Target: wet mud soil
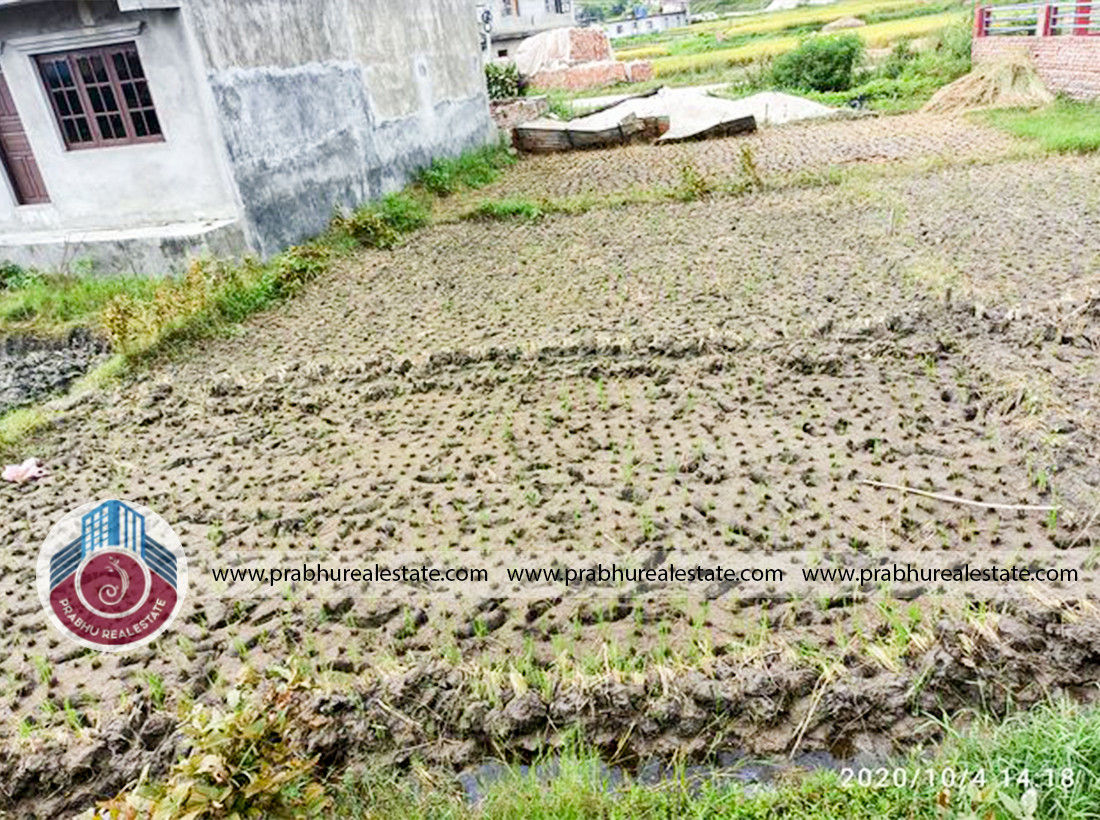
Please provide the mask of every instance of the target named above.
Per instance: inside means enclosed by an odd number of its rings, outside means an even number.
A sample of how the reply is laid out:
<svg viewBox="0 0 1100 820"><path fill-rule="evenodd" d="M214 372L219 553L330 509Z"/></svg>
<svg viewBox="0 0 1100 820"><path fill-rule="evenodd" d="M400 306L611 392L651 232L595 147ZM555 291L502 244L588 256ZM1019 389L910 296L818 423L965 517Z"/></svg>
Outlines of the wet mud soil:
<svg viewBox="0 0 1100 820"><path fill-rule="evenodd" d="M180 751L171 712L150 695L150 681L216 703L244 664L260 669L296 654L323 670L310 749L332 766L365 752L467 768L495 749L526 755L576 725L594 742L641 758L827 751L838 757L884 756L936 735L926 716L982 707L997 714L1060 693L1087 699L1100 671L1100 624L1090 590L1100 478L1097 473L1100 312L1098 161L1078 158L953 167L850 185L587 212L528 224L460 223L429 228L392 253L364 253L293 301L194 355L160 365L136 381L73 402L29 449L54 469L45 482L4 488L2 744L3 807L48 817L117 791L149 764L156 773ZM551 596L504 588L474 595L447 588L290 587L262 598L228 600L208 574L239 550L280 556L303 549L371 563L407 551L438 562L538 565L549 553L579 563L621 553L661 563L680 551L731 551L769 561L840 560L856 567L892 554L949 555L973 563L999 549L1079 568L1080 586L1051 589L1005 585L983 592L980 606L942 589L763 590L715 589L702 599L586 587ZM64 642L48 628L34 591L34 559L51 522L78 503L106 496L134 499L174 523L191 561L191 595L172 633L147 649L122 657L93 655ZM862 479L912 485L967 499L1062 507L1055 517L945 503L872 489Z"/></svg>

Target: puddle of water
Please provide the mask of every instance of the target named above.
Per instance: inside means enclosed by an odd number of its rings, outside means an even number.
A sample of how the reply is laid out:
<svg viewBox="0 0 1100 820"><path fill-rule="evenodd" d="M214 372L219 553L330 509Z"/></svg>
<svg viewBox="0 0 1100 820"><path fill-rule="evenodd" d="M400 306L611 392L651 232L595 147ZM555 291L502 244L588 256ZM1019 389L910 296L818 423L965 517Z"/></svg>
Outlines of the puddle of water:
<svg viewBox="0 0 1100 820"><path fill-rule="evenodd" d="M715 762L709 764L677 765L658 759L649 759L633 771L621 766L600 765L600 779L607 791L612 791L631 780L645 786L655 786L676 781L685 783L689 789L698 789L707 784L735 781L743 786L748 794L770 788L779 775L794 772L838 771L844 767L853 765L853 761L840 759L825 751L800 753L792 759L766 760L735 752L720 753ZM550 782L560 773L560 758L551 758L538 764L509 766L497 761L488 761L458 775L457 779L469 804L476 804L482 801L492 786L518 775L522 777L533 776L541 782Z"/></svg>

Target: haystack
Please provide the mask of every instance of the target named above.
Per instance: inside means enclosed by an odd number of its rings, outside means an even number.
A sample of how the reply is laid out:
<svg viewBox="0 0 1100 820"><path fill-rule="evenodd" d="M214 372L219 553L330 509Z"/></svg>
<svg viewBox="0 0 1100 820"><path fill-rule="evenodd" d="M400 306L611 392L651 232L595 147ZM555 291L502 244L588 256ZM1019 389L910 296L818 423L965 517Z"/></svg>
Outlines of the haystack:
<svg viewBox="0 0 1100 820"><path fill-rule="evenodd" d="M820 30L825 33L829 33L837 31L862 27L866 25L864 21L858 18L849 16L840 18L829 23Z"/></svg>
<svg viewBox="0 0 1100 820"><path fill-rule="evenodd" d="M1055 98L1039 78L1032 61L1026 53L978 64L973 71L939 90L922 109L923 112L945 114L984 108L1038 107L1053 102Z"/></svg>

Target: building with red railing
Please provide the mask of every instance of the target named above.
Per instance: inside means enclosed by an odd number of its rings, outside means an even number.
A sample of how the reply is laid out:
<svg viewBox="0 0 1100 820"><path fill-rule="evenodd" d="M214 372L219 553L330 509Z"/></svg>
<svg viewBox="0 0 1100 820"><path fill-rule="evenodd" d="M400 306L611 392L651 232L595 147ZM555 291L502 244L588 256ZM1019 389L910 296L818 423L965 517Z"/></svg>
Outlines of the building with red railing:
<svg viewBox="0 0 1100 820"><path fill-rule="evenodd" d="M972 58L976 62L1002 58L1017 53L1027 53L1034 61L1039 75L1051 91L1080 99L1100 98L1100 0L1094 2L1061 2L1042 4L978 5L975 12Z"/></svg>

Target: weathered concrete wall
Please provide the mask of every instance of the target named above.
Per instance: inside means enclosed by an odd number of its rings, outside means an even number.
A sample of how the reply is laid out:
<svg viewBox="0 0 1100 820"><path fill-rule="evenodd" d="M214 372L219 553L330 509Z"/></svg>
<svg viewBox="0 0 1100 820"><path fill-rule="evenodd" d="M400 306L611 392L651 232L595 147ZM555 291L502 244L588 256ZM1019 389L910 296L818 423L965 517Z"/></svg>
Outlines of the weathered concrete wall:
<svg viewBox="0 0 1100 820"><path fill-rule="evenodd" d="M1035 63L1038 74L1051 91L1084 100L1100 98L1100 37L1088 36L1062 35L1058 36L996 36L974 37L971 56L975 62L1002 58L1010 54L1023 52L1031 56Z"/></svg>
<svg viewBox="0 0 1100 820"><path fill-rule="evenodd" d="M59 231L77 241L84 233L141 226L232 220L241 216L222 141L212 116L204 116L203 92L209 95L196 53L188 47L178 12L163 9L121 14L113 2L50 2L0 9L0 62L52 202L48 204L18 206L4 174L0 173L0 238L29 237L41 232L44 244L56 244ZM36 54L135 40L165 136L162 142L67 151L33 58Z"/></svg>
<svg viewBox="0 0 1100 820"><path fill-rule="evenodd" d="M267 254L323 230L336 206L351 207L398 188L434 157L454 154L489 141L493 135L479 47L478 23L469 0L369 0L193 0L184 6L190 26L203 53L231 163L252 232L261 251Z"/></svg>

